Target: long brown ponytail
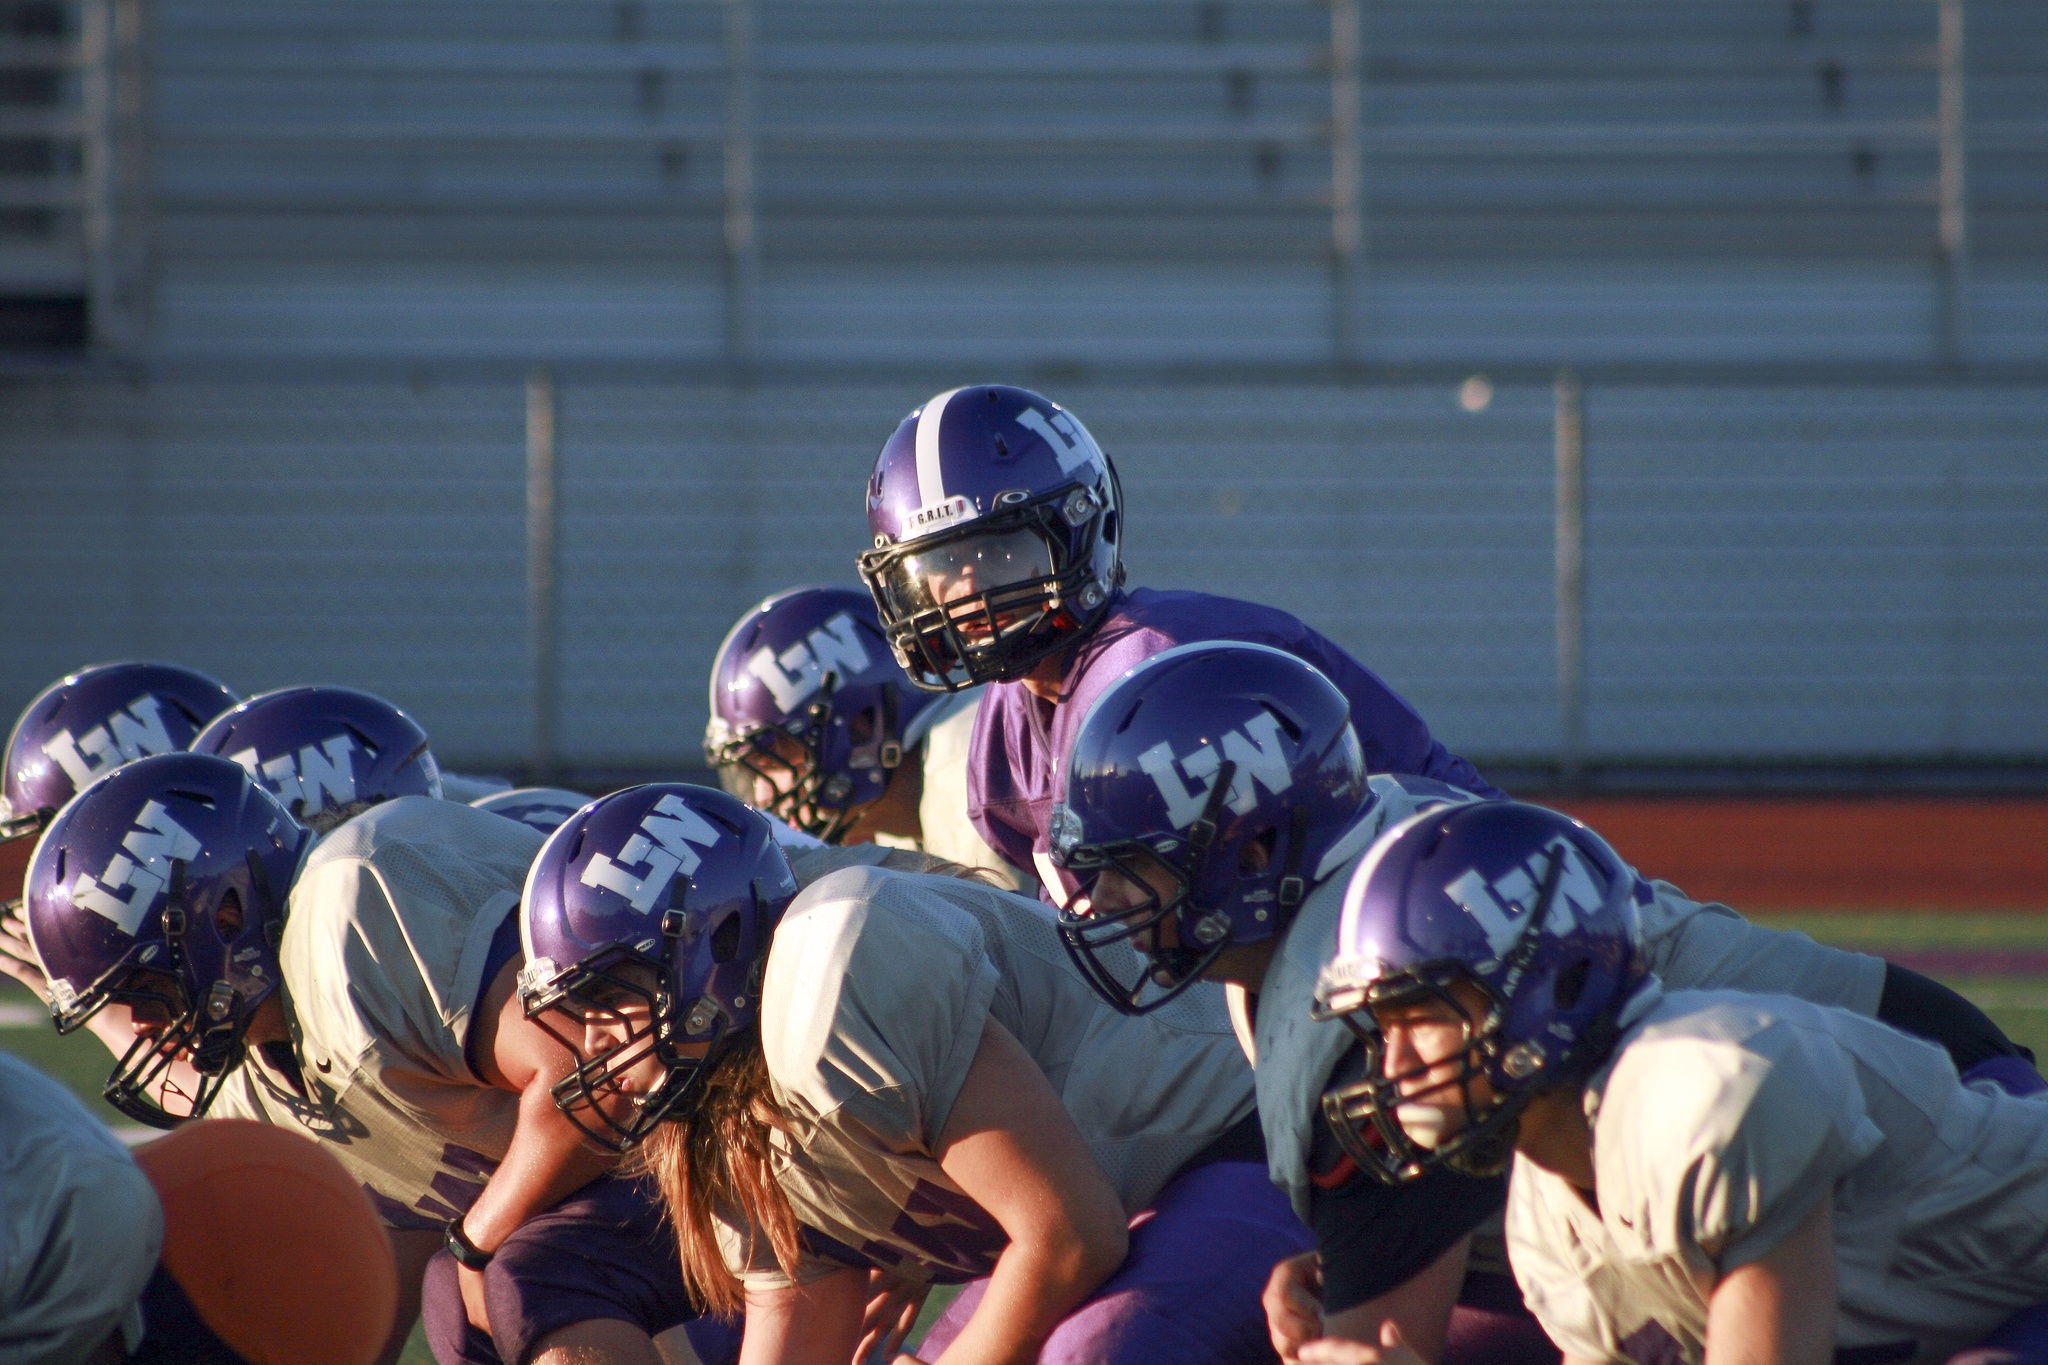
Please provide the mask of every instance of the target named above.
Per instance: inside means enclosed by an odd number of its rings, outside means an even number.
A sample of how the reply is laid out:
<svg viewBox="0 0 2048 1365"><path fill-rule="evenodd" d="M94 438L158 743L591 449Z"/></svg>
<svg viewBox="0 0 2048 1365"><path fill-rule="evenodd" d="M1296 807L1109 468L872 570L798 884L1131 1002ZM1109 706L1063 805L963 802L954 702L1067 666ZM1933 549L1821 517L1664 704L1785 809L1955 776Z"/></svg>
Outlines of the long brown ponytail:
<svg viewBox="0 0 2048 1365"><path fill-rule="evenodd" d="M777 1266L794 1279L800 1248L796 1218L777 1178L778 1157L772 1135L792 1128L775 1101L758 1029L744 1036L709 1073L688 1119L662 1125L640 1148L640 1165L656 1180L677 1233L685 1283L700 1306L719 1316L735 1316L745 1307L741 1283L727 1265L717 1233L720 1215L739 1224L742 1237L765 1240ZM883 859L885 868L952 877L1002 889L992 873L913 851L893 850Z"/></svg>
<svg viewBox="0 0 2048 1365"><path fill-rule="evenodd" d="M719 1215L738 1223L745 1238L764 1238L780 1270L793 1277L800 1252L796 1220L777 1179L772 1134L790 1127L774 1100L758 1031L740 1040L703 1081L703 1089L690 1119L663 1125L642 1147L642 1162L661 1190L678 1237L685 1283L700 1306L719 1316L735 1316L743 1310L742 1285L725 1261L717 1233Z"/></svg>

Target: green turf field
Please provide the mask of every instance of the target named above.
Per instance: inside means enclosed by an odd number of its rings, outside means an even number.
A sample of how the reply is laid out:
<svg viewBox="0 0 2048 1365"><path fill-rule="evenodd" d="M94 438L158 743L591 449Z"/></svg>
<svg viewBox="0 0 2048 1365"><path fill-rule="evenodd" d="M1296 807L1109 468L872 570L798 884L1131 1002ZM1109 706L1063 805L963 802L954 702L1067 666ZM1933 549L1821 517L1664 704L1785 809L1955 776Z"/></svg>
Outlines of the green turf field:
<svg viewBox="0 0 2048 1365"><path fill-rule="evenodd" d="M1759 915L1758 922L1805 931L1824 942L1881 954L1889 950L2048 951L2048 914L1889 914ZM10 981L0 981L0 1048L24 1058L66 1084L111 1125L138 1137L143 1133L98 1098L110 1062L104 1047L87 1034L58 1038L30 994ZM1979 975L1941 972L1944 981L1981 1006L2017 1041L2048 1059L2048 976ZM401 1365L431 1365L432 1358L417 1330ZM951 1291L939 1291L926 1307L927 1322L951 1297Z"/></svg>

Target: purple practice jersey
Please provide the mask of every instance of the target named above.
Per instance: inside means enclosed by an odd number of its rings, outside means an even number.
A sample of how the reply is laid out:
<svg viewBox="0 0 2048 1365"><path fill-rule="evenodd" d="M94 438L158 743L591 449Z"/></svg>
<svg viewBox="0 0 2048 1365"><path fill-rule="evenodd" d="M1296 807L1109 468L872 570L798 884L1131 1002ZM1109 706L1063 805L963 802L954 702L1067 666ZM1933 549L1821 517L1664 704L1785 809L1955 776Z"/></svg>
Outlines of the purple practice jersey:
<svg viewBox="0 0 2048 1365"><path fill-rule="evenodd" d="M1063 701L1056 707L1033 696L1022 681L993 684L986 689L973 734L968 763L968 815L984 840L1013 867L1034 868L1034 854L1050 851L1048 828L1055 795L1055 761L1067 752L1091 705L1115 680L1147 658L1182 644L1218 640L1263 644L1293 654L1323 672L1347 698L1369 772L1421 775L1482 796L1501 796L1469 763L1434 740L1421 716L1377 676L1291 614L1273 608L1203 593L1135 588L1120 595L1099 627L1075 648L1063 680Z"/></svg>

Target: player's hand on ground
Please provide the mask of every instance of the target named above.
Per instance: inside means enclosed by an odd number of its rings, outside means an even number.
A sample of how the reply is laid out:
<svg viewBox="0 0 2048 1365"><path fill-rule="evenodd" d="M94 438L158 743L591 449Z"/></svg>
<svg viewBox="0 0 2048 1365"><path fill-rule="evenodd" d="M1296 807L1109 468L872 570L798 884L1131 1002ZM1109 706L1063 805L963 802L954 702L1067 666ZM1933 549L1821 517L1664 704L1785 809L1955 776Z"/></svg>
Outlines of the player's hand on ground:
<svg viewBox="0 0 2048 1365"><path fill-rule="evenodd" d="M885 1357L903 1361L915 1358L898 1354L915 1324L930 1289L929 1283L913 1285L878 1271L870 1271L868 1288L868 1300L863 1318L861 1340L854 1357L854 1365L870 1360L878 1352Z"/></svg>
<svg viewBox="0 0 2048 1365"><path fill-rule="evenodd" d="M1313 1250L1277 1263L1270 1275L1262 1299L1274 1348L1283 1360L1293 1364L1302 1345L1323 1336L1323 1322L1320 1297L1322 1288L1319 1255Z"/></svg>
<svg viewBox="0 0 2048 1365"><path fill-rule="evenodd" d="M29 940L26 923L21 914L19 902L0 913L0 972L20 982L33 991L47 1004L48 998L48 982Z"/></svg>
<svg viewBox="0 0 2048 1365"><path fill-rule="evenodd" d="M1381 1327L1381 1340L1378 1346L1336 1338L1324 1338L1301 1345L1297 1358L1302 1365L1430 1365L1422 1357L1405 1343L1396 1324L1388 1319Z"/></svg>

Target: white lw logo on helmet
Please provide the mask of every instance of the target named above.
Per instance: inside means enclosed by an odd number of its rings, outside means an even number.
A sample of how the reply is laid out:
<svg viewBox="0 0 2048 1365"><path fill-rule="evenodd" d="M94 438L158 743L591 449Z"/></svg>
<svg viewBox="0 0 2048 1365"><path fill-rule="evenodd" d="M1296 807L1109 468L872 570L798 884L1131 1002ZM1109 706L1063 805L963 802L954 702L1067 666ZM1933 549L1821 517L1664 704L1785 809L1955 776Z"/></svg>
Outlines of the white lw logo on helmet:
<svg viewBox="0 0 2048 1365"><path fill-rule="evenodd" d="M43 751L64 770L76 789L82 789L99 776L123 764L146 756L173 752L182 748L169 737L157 696L143 694L109 716L105 722L76 737L66 728L44 742Z"/></svg>
<svg viewBox="0 0 2048 1365"><path fill-rule="evenodd" d="M122 840L123 852L115 854L97 881L81 871L73 883L70 898L75 906L107 918L126 934L133 935L170 879L170 861L193 859L201 850L197 839L179 825L159 802L152 800L136 815L135 826Z"/></svg>
<svg viewBox="0 0 2048 1365"><path fill-rule="evenodd" d="M666 893L677 874L692 875L701 864L699 848L708 849L720 841L720 830L688 807L679 795L664 795L641 821L639 828L613 859L601 853L594 854L579 877L583 884L623 895L639 913L647 913ZM630 869L644 865L646 870L637 875Z"/></svg>
<svg viewBox="0 0 2048 1365"><path fill-rule="evenodd" d="M1277 796L1292 787L1292 774L1277 720L1270 712L1261 711L1221 737L1220 746L1205 744L1188 755L1177 758L1168 742L1163 740L1138 756L1139 767L1152 778L1166 804L1174 829L1185 829L1201 816L1223 761L1227 759L1236 765L1226 805L1239 816L1249 812L1257 802L1255 782Z"/></svg>
<svg viewBox="0 0 2048 1365"><path fill-rule="evenodd" d="M351 736L345 733L262 762L253 746L228 756L290 808L295 801L301 803L298 812L301 817L313 815L330 805L339 808L358 799L352 757L359 747Z"/></svg>
<svg viewBox="0 0 2048 1365"><path fill-rule="evenodd" d="M1569 932L1583 914L1597 910L1606 898L1580 850L1561 837L1551 841L1537 855L1488 882L1475 870L1468 870L1445 887L1445 893L1477 921L1497 957L1517 939L1533 907L1555 851L1562 850L1563 862L1547 923L1554 933Z"/></svg>
<svg viewBox="0 0 2048 1365"><path fill-rule="evenodd" d="M765 645L748 658L744 668L767 688L779 709L788 713L819 691L825 672L835 670L844 675L869 668L871 662L852 615L841 611L779 655Z"/></svg>
<svg viewBox="0 0 2048 1365"><path fill-rule="evenodd" d="M1104 462L1101 452L1085 428L1064 411L1056 411L1050 420L1033 408L1026 407L1014 420L1041 437L1053 451L1063 473L1070 474L1085 466L1098 466Z"/></svg>

